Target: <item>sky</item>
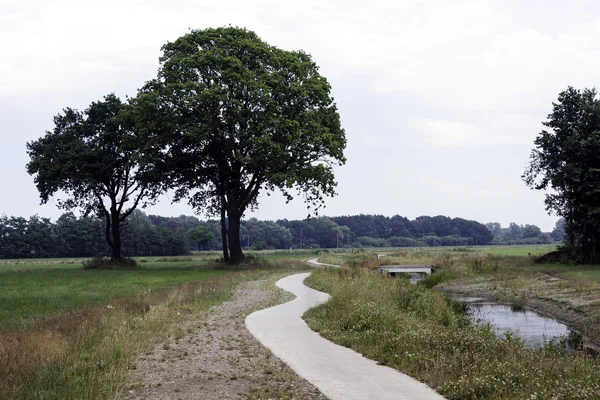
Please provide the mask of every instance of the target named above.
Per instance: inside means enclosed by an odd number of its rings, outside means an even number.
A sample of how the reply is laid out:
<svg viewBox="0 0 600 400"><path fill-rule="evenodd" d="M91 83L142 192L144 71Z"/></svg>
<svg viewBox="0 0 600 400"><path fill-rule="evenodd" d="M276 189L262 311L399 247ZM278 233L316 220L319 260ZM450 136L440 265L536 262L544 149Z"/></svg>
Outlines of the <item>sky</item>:
<svg viewBox="0 0 600 400"><path fill-rule="evenodd" d="M38 139L53 127L52 118L66 107L82 109L112 92L121 97L134 96L144 82L156 76L161 46L192 30L231 25L250 28L268 43L286 50L303 50L312 55L321 72L329 80L347 138L346 165L337 169L338 193L319 214L331 216L361 214L402 215L412 219L421 215L443 215L487 222L534 224L549 232L558 218L545 212L543 192L528 189L521 179L534 142L559 93L569 87L594 87L600 80L600 3L595 1L529 0L468 1L434 0L363 1L181 0L0 0L0 214L27 216L35 214L56 219L62 212L54 201L42 206L32 177L26 173L26 142ZM308 215L301 196L288 205L280 195L263 193L259 199L259 210L246 216L262 219L302 219ZM168 193L145 212L167 216L192 215L194 211L186 203L172 204Z"/></svg>

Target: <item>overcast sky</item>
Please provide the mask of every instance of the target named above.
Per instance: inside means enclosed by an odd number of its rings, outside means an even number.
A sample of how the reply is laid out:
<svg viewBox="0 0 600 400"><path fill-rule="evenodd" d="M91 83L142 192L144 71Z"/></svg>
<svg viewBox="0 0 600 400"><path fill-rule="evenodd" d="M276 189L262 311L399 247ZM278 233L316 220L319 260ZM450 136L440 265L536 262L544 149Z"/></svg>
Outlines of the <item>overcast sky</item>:
<svg viewBox="0 0 600 400"><path fill-rule="evenodd" d="M161 46L193 29L231 25L252 29L267 42L287 50L302 49L311 54L331 83L348 141L346 165L337 171L339 196L329 200L323 214L332 216L364 213L407 216L440 215L503 223L532 223L551 231L556 218L545 213L542 193L529 190L520 179L535 139L559 92L570 85L579 88L596 86L600 79L600 3L594 1L530 0L467 1L307 0L299 1L197 0L0 0L0 214L27 216L36 214L54 218L62 213L53 202L42 207L32 177L25 172L25 143L38 138L53 126L52 117L67 106L82 109L111 91L122 97L133 94L147 80L156 76ZM300 197L287 206L281 197L262 194L259 211L252 215L262 219L303 218L308 214ZM172 205L167 195L146 212L169 216L194 213L186 204Z"/></svg>

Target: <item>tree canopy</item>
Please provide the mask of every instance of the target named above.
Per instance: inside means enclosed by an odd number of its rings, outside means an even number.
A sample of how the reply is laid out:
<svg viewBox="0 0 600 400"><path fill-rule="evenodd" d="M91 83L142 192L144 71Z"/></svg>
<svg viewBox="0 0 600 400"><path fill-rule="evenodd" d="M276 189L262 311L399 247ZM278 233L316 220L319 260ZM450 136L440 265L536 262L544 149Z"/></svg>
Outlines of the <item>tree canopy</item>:
<svg viewBox="0 0 600 400"><path fill-rule="evenodd" d="M136 208L150 204L159 194L162 183L149 181L143 178L147 172L139 161L136 147L129 145L135 136L133 125L126 116L126 106L114 94L105 97L103 101L94 102L83 112L69 108L54 118L54 129L38 140L27 143L27 151L31 161L27 165L28 174L33 175L42 203L47 203L58 191L67 195L67 199L60 199L56 202L60 208L69 210L77 208L82 209L86 215L92 213L105 220L105 238L112 251L112 259L117 261L121 260L121 226Z"/></svg>
<svg viewBox="0 0 600 400"><path fill-rule="evenodd" d="M203 226L197 226L193 228L190 228L187 232L188 237L192 242L196 244L199 250L204 250L204 247L212 244L215 240L215 236L207 227Z"/></svg>
<svg viewBox="0 0 600 400"><path fill-rule="evenodd" d="M595 258L600 246L600 104L597 91L593 89L578 90L570 87L559 94L557 102L553 104L551 113L544 124L548 129L542 130L534 141L535 147L531 153L530 162L523 176L524 181L529 187L539 190L551 189L546 195L545 202L547 210L565 219L565 238L568 246L582 253L588 258Z"/></svg>
<svg viewBox="0 0 600 400"><path fill-rule="evenodd" d="M192 31L173 42L164 45L158 77L144 85L135 101L142 130L141 141L145 146L145 154L160 165L164 177L177 188L177 199L189 197L191 204L199 211L221 215L222 241L225 258L236 264L244 260L240 240L240 220L247 208L256 206L259 193L278 189L291 201L294 192L301 192L310 209L315 210L323 205L324 196L332 196L336 185L333 168L344 163L345 136L336 107L330 94L331 87L309 55L301 51L285 51L269 45L252 32L245 29L227 27Z"/></svg>

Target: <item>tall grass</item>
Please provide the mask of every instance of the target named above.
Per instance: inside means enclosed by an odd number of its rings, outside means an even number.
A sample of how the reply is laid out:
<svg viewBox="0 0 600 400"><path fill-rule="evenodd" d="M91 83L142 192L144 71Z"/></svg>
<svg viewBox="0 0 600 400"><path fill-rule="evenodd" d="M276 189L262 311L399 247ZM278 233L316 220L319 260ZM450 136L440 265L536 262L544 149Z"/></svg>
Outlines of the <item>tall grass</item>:
<svg viewBox="0 0 600 400"><path fill-rule="evenodd" d="M193 325L199 319L191 317L229 298L240 283L264 278L287 271L306 268L305 264L295 261L263 265L251 265L245 270L238 269L234 272L221 271L196 277L196 282L180 284L174 287L140 292L134 296L113 298L102 303L78 307L70 311L59 314L52 314L36 319L25 328L0 330L0 399L109 399L122 398L129 381L129 373L137 356L168 336L181 336L186 330L190 332L198 327ZM135 271L98 271L116 274Z"/></svg>
<svg viewBox="0 0 600 400"><path fill-rule="evenodd" d="M327 269L315 271L307 281L310 286L332 293L332 300L307 312L304 318L310 326L328 339L352 348L368 357L411 375L433 387L449 399L464 400L487 399L493 400L508 399L600 399L600 360L580 355L568 355L548 349L528 350L519 339L508 335L506 340L498 339L490 328L473 325L463 314L461 307L444 296L421 285L412 285L403 279L394 279L363 269L350 269L340 270Z"/></svg>
<svg viewBox="0 0 600 400"><path fill-rule="evenodd" d="M167 334L169 325L189 312L205 309L223 300L230 294L232 289L243 277L238 274L230 274L225 276L127 298L114 299L104 306L88 306L66 313L40 319L31 328L22 330L7 330L0 332L0 399L105 399L114 398L123 392L133 357L139 353L147 343Z"/></svg>

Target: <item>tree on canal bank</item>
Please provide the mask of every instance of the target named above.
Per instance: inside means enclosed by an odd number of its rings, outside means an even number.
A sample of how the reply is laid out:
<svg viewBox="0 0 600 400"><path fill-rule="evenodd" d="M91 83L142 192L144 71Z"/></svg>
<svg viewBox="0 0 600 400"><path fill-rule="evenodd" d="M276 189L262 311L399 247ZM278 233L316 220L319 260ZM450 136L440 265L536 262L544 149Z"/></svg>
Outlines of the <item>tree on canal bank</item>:
<svg viewBox="0 0 600 400"><path fill-rule="evenodd" d="M529 165L522 177L528 186L537 190L550 190L546 192L545 204L548 211L565 219L565 247L578 253L584 261L593 261L598 259L600 251L600 100L595 89L578 90L570 87L559 94L557 103L553 103L552 111L544 125L549 129L542 130L534 142L535 146L531 153Z"/></svg>

